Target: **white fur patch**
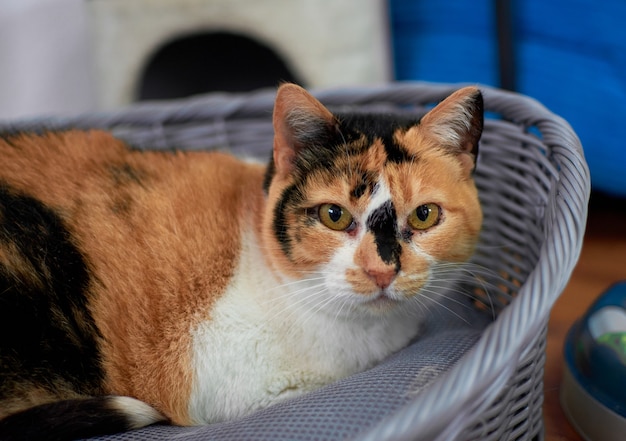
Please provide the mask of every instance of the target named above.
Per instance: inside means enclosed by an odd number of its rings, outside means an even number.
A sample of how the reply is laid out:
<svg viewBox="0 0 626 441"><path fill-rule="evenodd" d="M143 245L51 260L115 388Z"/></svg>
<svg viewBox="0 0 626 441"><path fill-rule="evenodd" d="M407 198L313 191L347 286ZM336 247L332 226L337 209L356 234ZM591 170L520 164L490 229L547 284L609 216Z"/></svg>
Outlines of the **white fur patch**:
<svg viewBox="0 0 626 441"><path fill-rule="evenodd" d="M372 195L369 203L361 219L363 223L369 218L370 214L380 207L386 202L391 200L391 194L387 184L384 179L381 178L377 183L375 190Z"/></svg>
<svg viewBox="0 0 626 441"><path fill-rule="evenodd" d="M109 404L112 409L117 410L127 416L130 428L131 429L137 429L143 427L162 421L166 421L166 418L153 408L144 402L130 397L122 396L115 396L110 398Z"/></svg>
<svg viewBox="0 0 626 441"><path fill-rule="evenodd" d="M392 317L380 317L370 314L342 314L357 295L341 282L341 276L335 281L336 274L344 274L343 269L346 262L352 262L355 243L349 242L338 250L330 265L337 264L336 268L325 267L305 280L279 280L264 263L264 258L252 236L244 236L241 258L233 280L226 293L216 303L208 318L192 330L194 376L189 410L192 421L197 424L210 423L240 417L256 409L309 391L371 366L404 346L417 334L420 324L413 312L398 308Z"/></svg>

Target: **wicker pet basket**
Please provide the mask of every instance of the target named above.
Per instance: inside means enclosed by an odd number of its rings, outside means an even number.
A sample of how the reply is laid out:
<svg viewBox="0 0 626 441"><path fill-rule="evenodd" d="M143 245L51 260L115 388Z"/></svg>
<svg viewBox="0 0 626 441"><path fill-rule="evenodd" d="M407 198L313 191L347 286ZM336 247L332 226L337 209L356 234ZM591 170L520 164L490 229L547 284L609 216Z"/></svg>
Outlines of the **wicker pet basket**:
<svg viewBox="0 0 626 441"><path fill-rule="evenodd" d="M565 121L527 97L483 87L487 115L476 174L484 211L485 222L478 251L466 275L460 278L455 290L467 294L434 314L424 338L367 372L358 374L305 396L263 410L238 421L194 428L158 426L100 439L121 440L209 439L214 440L333 440L337 439L382 440L509 440L543 438L542 410L546 331L549 310L565 286L578 257L582 243L590 185L589 175L578 138ZM215 94L168 102L140 104L120 111L67 118L42 119L0 124L0 131L104 127L136 147L155 149L225 149L237 154L267 158L271 149L273 90L239 95ZM418 83L320 91L315 94L329 107L357 106L361 110L381 110L422 114L458 87Z"/></svg>

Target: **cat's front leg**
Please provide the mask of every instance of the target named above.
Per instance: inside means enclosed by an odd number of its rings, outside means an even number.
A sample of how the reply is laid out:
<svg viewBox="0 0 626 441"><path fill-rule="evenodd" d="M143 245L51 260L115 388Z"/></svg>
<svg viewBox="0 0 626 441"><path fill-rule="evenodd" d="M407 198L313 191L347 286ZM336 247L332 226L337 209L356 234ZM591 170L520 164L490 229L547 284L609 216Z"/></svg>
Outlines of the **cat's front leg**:
<svg viewBox="0 0 626 441"><path fill-rule="evenodd" d="M284 372L271 377L266 387L269 400L269 404L294 398L322 387L336 380L336 378L327 377L308 371Z"/></svg>

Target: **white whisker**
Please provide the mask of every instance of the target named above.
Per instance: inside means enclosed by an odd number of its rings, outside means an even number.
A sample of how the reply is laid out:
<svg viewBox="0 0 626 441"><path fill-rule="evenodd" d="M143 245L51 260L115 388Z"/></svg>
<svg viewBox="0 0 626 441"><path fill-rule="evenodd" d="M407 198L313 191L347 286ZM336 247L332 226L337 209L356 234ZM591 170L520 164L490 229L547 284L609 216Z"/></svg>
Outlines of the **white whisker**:
<svg viewBox="0 0 626 441"><path fill-rule="evenodd" d="M431 296L429 296L428 299L431 302L435 303L439 307L444 309L458 318L470 326L470 322L464 317L459 314L449 307L447 306L442 302Z"/></svg>

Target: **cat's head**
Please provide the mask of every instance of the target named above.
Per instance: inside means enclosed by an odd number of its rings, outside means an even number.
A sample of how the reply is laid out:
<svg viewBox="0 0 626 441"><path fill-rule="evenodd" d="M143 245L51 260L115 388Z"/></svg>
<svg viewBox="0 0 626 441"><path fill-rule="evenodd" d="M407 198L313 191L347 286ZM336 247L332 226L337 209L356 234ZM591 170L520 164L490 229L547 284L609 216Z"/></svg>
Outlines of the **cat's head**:
<svg viewBox="0 0 626 441"><path fill-rule="evenodd" d="M434 276L438 268L467 260L473 252L482 222L482 214L473 177L483 123L483 104L481 92L475 87L462 88L450 96L419 120L387 115L333 114L305 90L293 84L285 84L278 89L273 118L275 134L273 157L266 176L267 208L264 216L263 235L271 266L289 280L302 280L302 297L319 296L331 310L339 308L384 311L420 295L420 291Z"/></svg>

